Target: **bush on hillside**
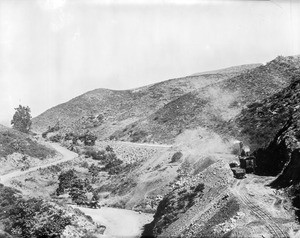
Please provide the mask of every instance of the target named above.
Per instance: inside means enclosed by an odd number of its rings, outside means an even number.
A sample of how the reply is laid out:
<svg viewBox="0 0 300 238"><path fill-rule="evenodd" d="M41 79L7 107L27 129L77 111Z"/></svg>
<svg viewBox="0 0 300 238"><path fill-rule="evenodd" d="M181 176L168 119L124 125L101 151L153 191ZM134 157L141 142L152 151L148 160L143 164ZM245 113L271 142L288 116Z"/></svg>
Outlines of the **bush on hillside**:
<svg viewBox="0 0 300 238"><path fill-rule="evenodd" d="M52 127L49 126L46 132L43 132L42 135L43 138L46 138L48 133L55 132L59 130L60 128L59 122L58 122Z"/></svg>
<svg viewBox="0 0 300 238"><path fill-rule="evenodd" d="M59 176L58 181L59 179L59 185L57 189L56 188L56 193L58 196L67 192L68 192L70 196L72 199L72 201L79 205L87 204L88 202L87 195L85 195L89 192L94 192L89 180L87 179L84 180L77 177L74 170L67 170L69 171L62 172Z"/></svg>
<svg viewBox="0 0 300 238"><path fill-rule="evenodd" d="M91 175L93 177L97 177L100 171L102 170L101 167L97 166L94 164L92 164L88 169L88 171Z"/></svg>
<svg viewBox="0 0 300 238"><path fill-rule="evenodd" d="M62 137L61 135L57 134L55 135L54 135L50 137L49 138L50 141L55 142L57 143L61 141Z"/></svg>
<svg viewBox="0 0 300 238"><path fill-rule="evenodd" d="M90 157L94 160L103 160L103 162L106 158L106 152L103 150L97 150L91 147L86 147L83 153L85 156L85 157L89 158Z"/></svg>
<svg viewBox="0 0 300 238"><path fill-rule="evenodd" d="M170 163L174 163L179 161L183 155L182 152L179 151L179 152L174 153L171 159Z"/></svg>
<svg viewBox="0 0 300 238"><path fill-rule="evenodd" d="M105 149L107 152L114 152L113 148L112 147L108 145Z"/></svg>
<svg viewBox="0 0 300 238"><path fill-rule="evenodd" d="M136 142L140 141L146 137L148 135L147 132L143 131L138 131L134 132L130 137L131 137L131 142Z"/></svg>
<svg viewBox="0 0 300 238"><path fill-rule="evenodd" d="M5 231L14 236L27 238L50 237L60 237L62 233L66 226L71 224L71 219L65 215L63 211L55 208L51 205L46 203L40 199L33 198L28 200L19 199L15 202L13 207L7 211L7 216L8 220L5 224ZM51 214L51 220L46 218Z"/></svg>
<svg viewBox="0 0 300 238"><path fill-rule="evenodd" d="M73 182L73 180L77 179L77 177L73 169L66 171L61 173L58 178L59 182L58 189L57 187L56 192L58 196L64 193L65 193L66 190L70 189Z"/></svg>
<svg viewBox="0 0 300 238"><path fill-rule="evenodd" d="M126 167L121 166L123 163L123 161L117 158L117 156L111 147L106 147L106 150L95 150L94 148L90 147L86 147L83 153L86 157L90 157L94 160L100 161L104 166L105 167L100 170L108 172L111 175L117 174L121 172Z"/></svg>
<svg viewBox="0 0 300 238"><path fill-rule="evenodd" d="M85 146L94 146L95 144L96 139L97 141L97 136L96 136L90 132L88 131L82 135L79 136L78 139L83 142Z"/></svg>

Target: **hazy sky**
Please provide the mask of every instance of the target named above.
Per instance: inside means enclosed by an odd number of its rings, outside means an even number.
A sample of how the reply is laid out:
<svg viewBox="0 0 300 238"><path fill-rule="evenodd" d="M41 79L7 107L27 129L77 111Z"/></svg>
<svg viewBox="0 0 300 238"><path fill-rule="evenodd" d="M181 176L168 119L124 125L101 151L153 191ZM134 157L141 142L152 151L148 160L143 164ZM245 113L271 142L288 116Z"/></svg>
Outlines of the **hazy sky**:
<svg viewBox="0 0 300 238"><path fill-rule="evenodd" d="M122 0L116 1L96 0L0 0L0 123L8 125L16 107L20 104L30 106L34 117L49 108L95 88L126 89L137 87L172 78L184 76L204 71L240 64L266 62L280 55L291 55L300 54L300 1L236 1L169 0Z"/></svg>

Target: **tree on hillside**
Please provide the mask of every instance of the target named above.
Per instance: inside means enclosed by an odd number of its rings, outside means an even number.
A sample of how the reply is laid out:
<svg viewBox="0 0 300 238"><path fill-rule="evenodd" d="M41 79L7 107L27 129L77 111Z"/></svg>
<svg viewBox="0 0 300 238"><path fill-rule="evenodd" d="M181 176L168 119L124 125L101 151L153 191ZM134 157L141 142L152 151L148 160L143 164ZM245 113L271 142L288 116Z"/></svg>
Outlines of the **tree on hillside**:
<svg viewBox="0 0 300 238"><path fill-rule="evenodd" d="M28 106L26 107L21 105L20 104L18 108L15 108L16 111L11 122L13 128L17 130L25 133L29 133L31 127L32 121L31 123L31 118L32 118L30 113L31 111L29 107Z"/></svg>

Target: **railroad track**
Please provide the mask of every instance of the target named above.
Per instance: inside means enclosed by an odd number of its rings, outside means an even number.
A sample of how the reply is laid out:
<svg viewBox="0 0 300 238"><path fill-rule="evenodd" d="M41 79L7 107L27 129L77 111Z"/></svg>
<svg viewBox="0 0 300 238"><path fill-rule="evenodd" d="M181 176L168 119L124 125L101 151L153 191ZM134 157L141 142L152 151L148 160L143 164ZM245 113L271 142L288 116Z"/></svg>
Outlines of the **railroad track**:
<svg viewBox="0 0 300 238"><path fill-rule="evenodd" d="M240 198L245 205L261 220L265 221L266 222L266 226L267 228L273 236L274 237L278 237L282 238L289 237L289 235L281 229L278 225L274 220L273 217L262 209L252 201L248 197L246 194L239 193L240 197Z"/></svg>

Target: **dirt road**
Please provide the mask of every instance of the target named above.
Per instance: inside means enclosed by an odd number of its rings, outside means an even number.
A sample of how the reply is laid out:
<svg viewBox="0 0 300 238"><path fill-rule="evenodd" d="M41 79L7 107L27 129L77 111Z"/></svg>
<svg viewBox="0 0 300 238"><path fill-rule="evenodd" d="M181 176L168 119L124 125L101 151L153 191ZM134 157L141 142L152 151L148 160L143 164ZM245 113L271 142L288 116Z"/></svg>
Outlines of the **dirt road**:
<svg viewBox="0 0 300 238"><path fill-rule="evenodd" d="M255 216L257 220L258 220L264 224L269 233L273 237L289 237L287 231L287 227L283 226L283 223L287 223L289 219L293 220L291 216L284 206L283 202L285 198L276 192L278 191L265 186L274 178L265 177L261 177L253 175L247 174L247 179L237 180L231 189L234 194L238 197L243 204L250 212L250 214Z"/></svg>
<svg viewBox="0 0 300 238"><path fill-rule="evenodd" d="M63 147L56 143L51 143L51 146L62 155L62 159L57 160L43 165L32 167L28 169L23 171L19 170L14 171L7 174L3 175L0 176L0 183L4 184L6 185L9 180L15 177L17 177L25 174L30 172L38 170L40 168L44 168L61 163L67 161L71 160L77 157L78 155L75 153Z"/></svg>
<svg viewBox="0 0 300 238"><path fill-rule="evenodd" d="M110 143L113 144L113 143L132 146L147 147L166 148L170 148L174 145L164 144L160 144L144 143L139 143L124 141L100 141L100 143L102 142L106 143Z"/></svg>
<svg viewBox="0 0 300 238"><path fill-rule="evenodd" d="M102 207L101 209L93 209L73 206L79 209L86 214L92 217L94 221L102 225L107 226L103 237L124 237L128 238L133 237L138 237L141 235L143 227L145 224L149 223L154 219L152 214L139 213L134 211L122 209L106 207Z"/></svg>

